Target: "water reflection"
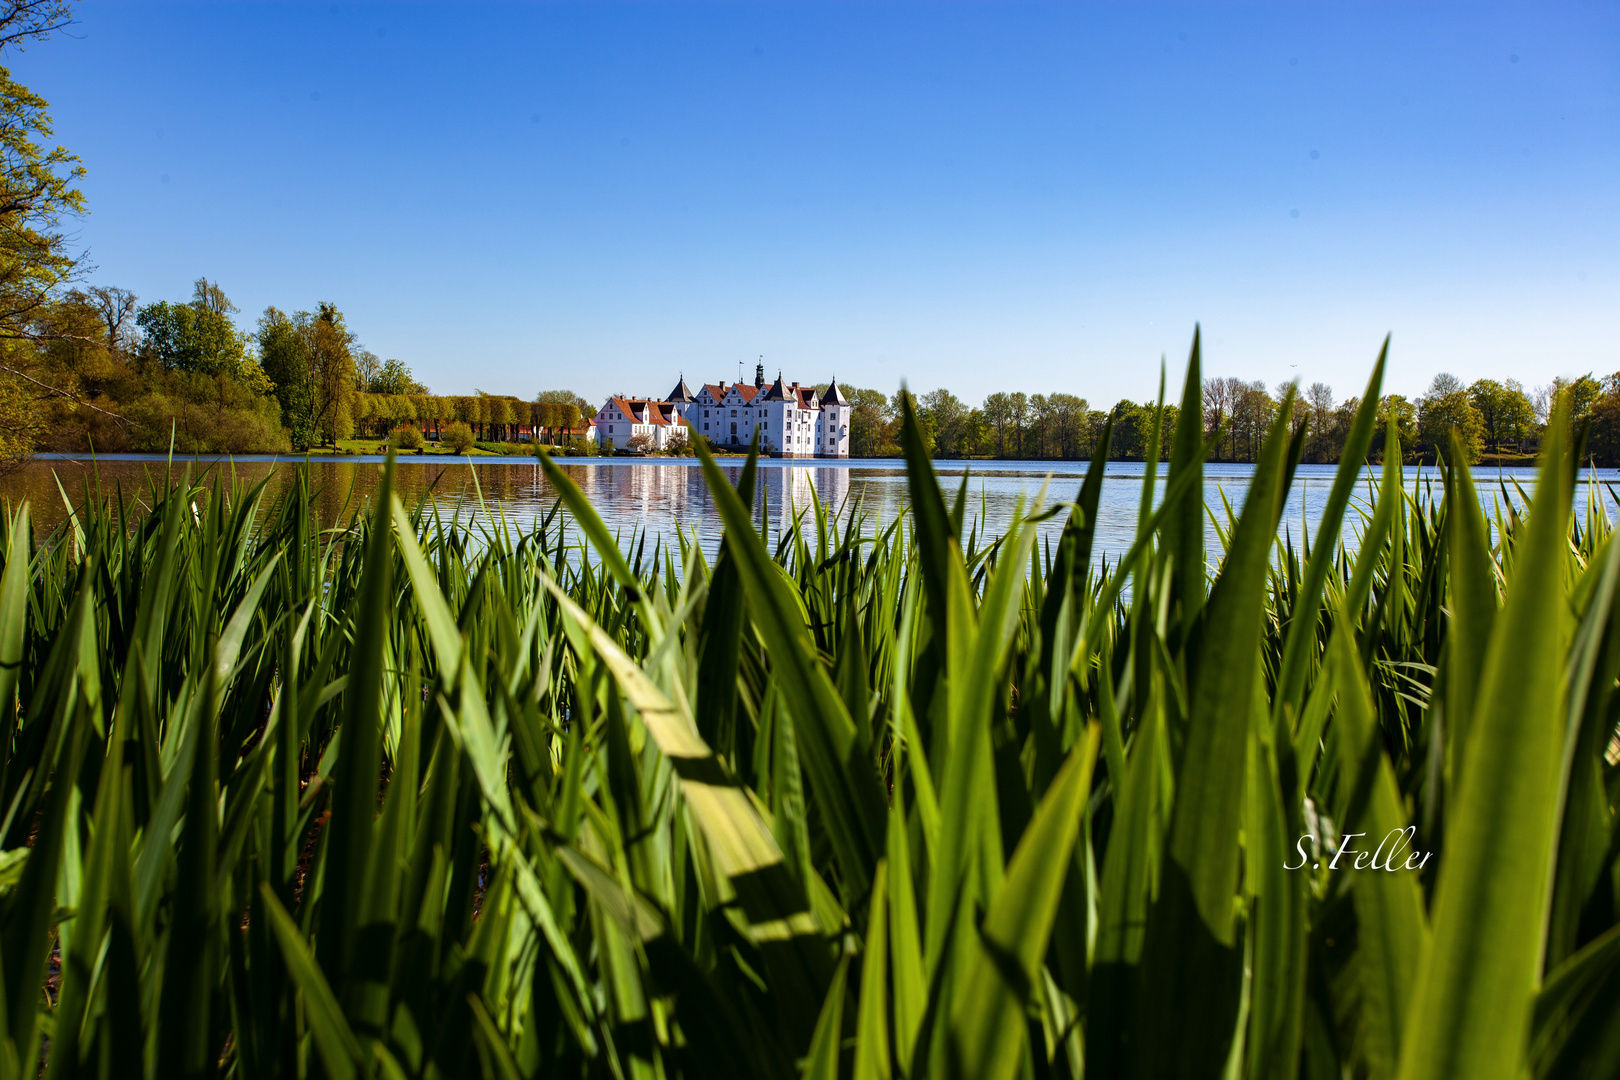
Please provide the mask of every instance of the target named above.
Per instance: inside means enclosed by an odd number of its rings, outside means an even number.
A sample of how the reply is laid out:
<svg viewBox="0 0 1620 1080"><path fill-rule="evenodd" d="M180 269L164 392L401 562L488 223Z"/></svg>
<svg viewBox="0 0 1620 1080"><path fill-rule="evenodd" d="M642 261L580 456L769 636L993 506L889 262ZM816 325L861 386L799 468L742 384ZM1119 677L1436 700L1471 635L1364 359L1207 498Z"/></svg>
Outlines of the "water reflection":
<svg viewBox="0 0 1620 1080"><path fill-rule="evenodd" d="M690 460L564 459L558 464L585 493L609 527L626 538L640 529L651 542L672 540L679 529L693 535L712 556L722 533L702 471ZM526 529L550 512L557 496L535 461L484 459L475 464L405 458L399 463L396 485L407 504L430 498L443 516ZM906 477L902 461L861 461L822 465L761 461L756 482L756 516L769 519L773 533L796 514L810 515L813 496L832 511L863 510L870 528L893 521L906 505ZM58 480L75 506L89 493L112 499L120 488L136 514L148 504L150 487L164 483L165 461L122 458L91 462L74 459L37 460L0 479L0 498L14 505L26 497L42 532L62 521L66 514ZM1021 499L1027 508L1044 485L1047 504L1075 498L1086 467L1082 462L972 462L967 487L968 519L993 534L1005 529ZM381 475L381 459L318 460L309 465L316 493L315 510L323 526L343 521L371 499ZM1139 463L1110 464L1098 512L1097 555L1117 557L1127 550L1136 532L1144 467ZM1284 529L1297 540L1303 529L1314 533L1332 484L1333 466L1302 465L1283 516ZM298 463L268 459L176 463L173 473L256 482L267 478L271 495L284 490ZM1209 465L1204 495L1215 516L1224 521L1223 492L1235 512L1241 508L1253 468L1243 465ZM964 474L963 462L936 463L948 499L954 499ZM1533 471L1519 468L1500 472L1510 495L1533 489ZM1495 469L1476 474L1487 507L1503 498ZM739 459L723 459L722 470L734 484L743 469ZM1063 523L1061 516L1039 526L1044 537L1055 541ZM1213 522L1207 522L1207 540L1213 552L1219 542ZM1415 486L1434 471L1408 470ZM1601 481L1620 480L1617 470L1598 470ZM1347 533L1358 523L1352 514Z"/></svg>

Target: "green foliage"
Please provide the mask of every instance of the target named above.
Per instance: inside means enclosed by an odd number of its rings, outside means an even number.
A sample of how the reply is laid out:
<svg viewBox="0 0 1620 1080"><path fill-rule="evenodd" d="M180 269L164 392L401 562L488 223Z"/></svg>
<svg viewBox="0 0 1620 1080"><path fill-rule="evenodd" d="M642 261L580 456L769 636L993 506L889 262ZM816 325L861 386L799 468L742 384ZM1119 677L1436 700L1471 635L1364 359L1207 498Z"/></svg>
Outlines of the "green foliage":
<svg viewBox="0 0 1620 1080"><path fill-rule="evenodd" d="M1468 464L1478 463L1483 450L1486 429L1480 412L1473 403L1471 393L1461 390L1454 390L1448 393L1427 395L1419 404L1418 433L1422 446L1431 453L1447 453L1454 446Z"/></svg>
<svg viewBox="0 0 1620 1080"><path fill-rule="evenodd" d="M356 341L339 310L330 302L322 302L315 313L299 312L291 317L272 306L259 319L257 336L261 363L268 378L274 383L294 449L303 450L318 444L331 445L354 434L357 372L355 362Z"/></svg>
<svg viewBox="0 0 1620 1080"><path fill-rule="evenodd" d="M429 393L428 388L416 380L409 366L397 359L389 359L382 362L376 371L371 373L360 388L363 393L387 395L425 395Z"/></svg>
<svg viewBox="0 0 1620 1080"><path fill-rule="evenodd" d="M207 376L224 375L240 379L247 363L246 342L226 313L199 308L191 304L173 304L161 301L141 308L136 321L144 333L142 358L168 371L177 371Z"/></svg>
<svg viewBox="0 0 1620 1080"><path fill-rule="evenodd" d="M1521 443L1537 425L1533 405L1521 385L1511 378L1504 383L1489 379L1481 379L1470 385L1467 392L1471 403L1480 415L1486 442L1495 449L1509 442Z"/></svg>
<svg viewBox="0 0 1620 1080"><path fill-rule="evenodd" d="M390 442L397 449L419 450L424 447L425 441L421 431L413 424L408 424L393 431Z"/></svg>
<svg viewBox="0 0 1620 1080"><path fill-rule="evenodd" d="M471 427L463 421L457 420L446 427L441 438L441 447L446 451L457 454L464 454L473 447L475 441Z"/></svg>

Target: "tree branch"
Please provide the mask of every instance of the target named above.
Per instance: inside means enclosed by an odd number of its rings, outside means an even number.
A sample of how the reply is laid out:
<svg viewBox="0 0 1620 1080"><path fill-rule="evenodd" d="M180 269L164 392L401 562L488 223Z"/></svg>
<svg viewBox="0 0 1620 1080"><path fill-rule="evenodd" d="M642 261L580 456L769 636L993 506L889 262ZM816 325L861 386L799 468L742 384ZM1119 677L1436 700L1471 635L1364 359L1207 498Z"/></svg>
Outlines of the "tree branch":
<svg viewBox="0 0 1620 1080"><path fill-rule="evenodd" d="M128 428L133 429L131 422L121 415L90 403L70 392L42 381L22 371L4 364L0 364L0 370L23 379L46 391L48 395L60 396L111 418Z"/></svg>

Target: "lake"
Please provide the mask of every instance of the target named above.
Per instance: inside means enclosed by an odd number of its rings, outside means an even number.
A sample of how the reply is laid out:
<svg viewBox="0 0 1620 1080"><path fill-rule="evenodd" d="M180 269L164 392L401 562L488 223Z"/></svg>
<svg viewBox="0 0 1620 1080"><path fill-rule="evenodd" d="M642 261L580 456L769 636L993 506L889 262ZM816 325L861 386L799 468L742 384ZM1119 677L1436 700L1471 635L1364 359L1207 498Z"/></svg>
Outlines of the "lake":
<svg viewBox="0 0 1620 1080"><path fill-rule="evenodd" d="M701 472L694 459L567 458L558 463L589 498L609 527L626 536L639 529L653 539L671 540L678 528L697 536L705 551L715 552L722 532ZM534 459L481 458L476 461L406 457L399 461L396 484L407 506L420 498L433 498L443 514L469 520L504 519L514 527L527 527L550 510L556 494ZM832 508L860 506L874 523L892 521L906 503L905 463L895 460L805 461L766 459L760 461L757 512L768 514L773 527L810 506L812 493ZM67 456L41 457L0 479L0 499L14 505L26 497L41 531L56 525L66 516L58 480L76 505L97 476L104 496L121 486L128 498L146 490L149 476L163 477L164 458L127 455L91 461ZM1075 499L1087 467L1086 462L940 461L934 465L951 497L968 472L969 518L994 534L1004 529L1021 499L1027 507L1046 485L1046 504ZM1127 550L1135 535L1144 464L1116 461L1108 465L1098 516L1097 555L1115 557ZM382 458L324 459L311 461L321 523L340 521L375 491L381 474ZM1303 525L1314 533L1336 470L1332 465L1301 465L1282 521L1296 541ZM243 458L175 463L175 474L185 468L255 481L273 473L272 491L278 488L302 459ZM1224 522L1223 496L1240 510L1253 470L1252 465L1207 464L1204 499ZM1535 486L1533 469L1492 469L1475 472L1487 509L1502 498L1502 484L1517 501L1516 484L1528 492ZM1606 485L1620 480L1620 470L1595 470L1605 505L1614 506ZM1434 469L1407 469L1409 487L1437 479ZM733 482L742 469L741 458L723 458L722 469ZM1054 541L1062 527L1062 515L1039 526ZM1218 537L1211 523L1206 535L1211 552L1218 550ZM1159 465L1161 496L1166 465Z"/></svg>

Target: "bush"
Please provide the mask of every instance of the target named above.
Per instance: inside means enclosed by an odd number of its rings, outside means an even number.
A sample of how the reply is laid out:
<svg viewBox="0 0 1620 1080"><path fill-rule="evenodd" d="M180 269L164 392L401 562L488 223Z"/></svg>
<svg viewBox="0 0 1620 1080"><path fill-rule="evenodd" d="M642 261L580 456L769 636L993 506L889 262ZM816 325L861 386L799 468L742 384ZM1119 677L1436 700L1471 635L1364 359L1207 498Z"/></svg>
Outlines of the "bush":
<svg viewBox="0 0 1620 1080"><path fill-rule="evenodd" d="M276 410L266 407L255 409L227 407L152 394L131 404L126 411L136 429L130 445L136 450L161 453L169 451L172 433L174 452L181 454L217 454L282 453L291 449L287 434L282 427Z"/></svg>
<svg viewBox="0 0 1620 1080"><path fill-rule="evenodd" d="M394 448L404 450L421 450L425 444L425 440L420 430L414 425L407 425L393 431L391 441Z"/></svg>
<svg viewBox="0 0 1620 1080"><path fill-rule="evenodd" d="M444 430L440 446L447 452L455 454L465 454L471 450L475 444L474 436L469 425L462 421L455 421L447 426Z"/></svg>

